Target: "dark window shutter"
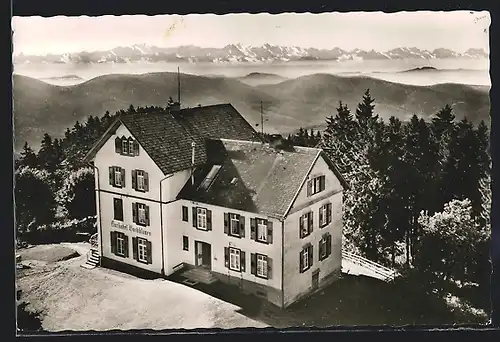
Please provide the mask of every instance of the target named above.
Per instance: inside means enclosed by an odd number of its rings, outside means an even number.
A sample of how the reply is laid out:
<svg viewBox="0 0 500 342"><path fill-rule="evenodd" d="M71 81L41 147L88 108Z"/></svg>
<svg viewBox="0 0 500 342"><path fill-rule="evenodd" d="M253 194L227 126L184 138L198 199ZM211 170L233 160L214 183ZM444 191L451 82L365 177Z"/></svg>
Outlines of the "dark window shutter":
<svg viewBox="0 0 500 342"><path fill-rule="evenodd" d="M332 239L330 238L332 238L330 234L327 235L326 248L326 256L329 256L331 253L332 243Z"/></svg>
<svg viewBox="0 0 500 342"><path fill-rule="evenodd" d="M146 248L147 260L148 264L152 264L152 243L150 241L146 241ZM147 209L147 206L146 207Z"/></svg>
<svg viewBox="0 0 500 342"><path fill-rule="evenodd" d="M182 219L184 222L188 222L188 208L186 206L182 206Z"/></svg>
<svg viewBox="0 0 500 342"><path fill-rule="evenodd" d="M124 257L129 257L129 240L128 236L123 234L124 242Z"/></svg>
<svg viewBox="0 0 500 342"><path fill-rule="evenodd" d="M134 260L138 260L138 241L136 237L133 237L132 240L133 254L133 258Z"/></svg>
<svg viewBox="0 0 500 342"><path fill-rule="evenodd" d="M299 237L302 238L304 237L303 230L304 232L304 216L300 216L299 219Z"/></svg>
<svg viewBox="0 0 500 342"><path fill-rule="evenodd" d="M126 184L125 169L121 168L121 174L122 184L122 188L125 188Z"/></svg>
<svg viewBox="0 0 500 342"><path fill-rule="evenodd" d="M244 251L240 251L240 268L241 272L245 272L246 268L245 265L246 267L245 253Z"/></svg>
<svg viewBox="0 0 500 342"><path fill-rule="evenodd" d="M131 171L132 179L132 188L135 190L137 190L137 170L133 170Z"/></svg>
<svg viewBox="0 0 500 342"><path fill-rule="evenodd" d="M323 207L322 205L319 209L319 224L321 227L323 220Z"/></svg>
<svg viewBox="0 0 500 342"><path fill-rule="evenodd" d="M245 237L245 217L240 215L239 218L239 227L240 237Z"/></svg>
<svg viewBox="0 0 500 342"><path fill-rule="evenodd" d="M309 266L310 268L313 264L313 245L309 245L308 260L309 258Z"/></svg>
<svg viewBox="0 0 500 342"><path fill-rule="evenodd" d="M212 215L211 210L206 209L208 210L206 211L207 215L206 219L207 223L207 230L210 231L212 230Z"/></svg>
<svg viewBox="0 0 500 342"><path fill-rule="evenodd" d="M300 273L303 273L304 269L303 271L304 266L303 261L304 250L301 250L299 254L299 269Z"/></svg>
<svg viewBox="0 0 500 342"><path fill-rule="evenodd" d="M193 207L192 210L192 223L193 227L197 228L197 207Z"/></svg>
<svg viewBox="0 0 500 342"><path fill-rule="evenodd" d="M225 267L229 268L229 249L228 247L224 247L224 253Z"/></svg>
<svg viewBox="0 0 500 342"><path fill-rule="evenodd" d="M272 244L273 242L273 225L272 221L268 220L267 223L267 242L268 244Z"/></svg>
<svg viewBox="0 0 500 342"><path fill-rule="evenodd" d="M272 279L272 259L268 257L266 257L267 261L267 279Z"/></svg>
<svg viewBox="0 0 500 342"><path fill-rule="evenodd" d="M110 233L111 248L111 252L114 254L118 253L117 252L117 247L116 243L117 241L116 236L116 232L112 231Z"/></svg>
<svg viewBox="0 0 500 342"><path fill-rule="evenodd" d="M149 206L147 205L145 205L145 210L146 226L149 226L150 225L150 221Z"/></svg>
<svg viewBox="0 0 500 342"><path fill-rule="evenodd" d="M109 183L110 185L115 186L114 177L114 167L110 166L112 167L109 167Z"/></svg>
<svg viewBox="0 0 500 342"><path fill-rule="evenodd" d="M313 213L311 210L308 214L308 222L309 220L308 227L308 233L310 234L313 230Z"/></svg>
<svg viewBox="0 0 500 342"><path fill-rule="evenodd" d="M229 233L229 215L228 213L224 213L224 233L228 235Z"/></svg>
<svg viewBox="0 0 500 342"><path fill-rule="evenodd" d="M320 181L319 179L320 185L320 191L323 191L325 188L325 176L323 175L321 176L320 177Z"/></svg>
<svg viewBox="0 0 500 342"><path fill-rule="evenodd" d="M256 219L254 218L250 218L250 223L251 233L250 237L252 240L256 240L257 235L256 232Z"/></svg>
<svg viewBox="0 0 500 342"><path fill-rule="evenodd" d="M327 224L331 223L332 219L332 203L328 203L327 206Z"/></svg>
<svg viewBox="0 0 500 342"><path fill-rule="evenodd" d="M139 145L137 141L135 139L133 142L133 147L134 151L133 151L135 156L138 156L139 154Z"/></svg>
<svg viewBox="0 0 500 342"><path fill-rule="evenodd" d="M114 198L114 219L117 220L123 221L123 203L122 199L116 198Z"/></svg>
<svg viewBox="0 0 500 342"><path fill-rule="evenodd" d="M307 182L307 197L311 196L312 194L312 182L313 181L309 180Z"/></svg>
<svg viewBox="0 0 500 342"><path fill-rule="evenodd" d="M118 153L122 154L122 142L121 138L117 137L115 139L115 152Z"/></svg>
<svg viewBox="0 0 500 342"><path fill-rule="evenodd" d="M251 253L251 274L256 275L256 261L257 255L255 253Z"/></svg>
<svg viewBox="0 0 500 342"><path fill-rule="evenodd" d="M148 173L146 172L143 173L144 177L144 191L147 192L149 191L149 180Z"/></svg>
<svg viewBox="0 0 500 342"><path fill-rule="evenodd" d="M138 212L137 203L133 202L132 205L132 210L133 222L137 224L138 222Z"/></svg>

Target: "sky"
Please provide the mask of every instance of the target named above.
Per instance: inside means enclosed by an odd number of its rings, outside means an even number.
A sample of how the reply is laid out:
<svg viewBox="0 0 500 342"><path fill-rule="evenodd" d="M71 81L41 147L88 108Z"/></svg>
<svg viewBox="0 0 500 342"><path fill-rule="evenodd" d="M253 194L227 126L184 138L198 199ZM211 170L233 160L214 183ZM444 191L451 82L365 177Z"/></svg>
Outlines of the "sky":
<svg viewBox="0 0 500 342"><path fill-rule="evenodd" d="M208 14L147 16L143 15L124 16L76 17L13 17L12 21L14 54L39 54L105 50L120 46L129 46L135 44L144 44L162 47L172 47L182 45L194 45L202 47L222 47L228 44L261 45L266 43L277 45L324 48L338 47L347 50L358 49L384 51L399 47L414 47L431 50L442 47L451 49L457 52L463 52L469 48L482 48L489 52L489 28L491 21L488 11L477 12L465 11L437 12L420 11L391 13L375 12L352 12L346 13L300 14L286 13L277 15L265 14L238 14L218 15Z"/></svg>

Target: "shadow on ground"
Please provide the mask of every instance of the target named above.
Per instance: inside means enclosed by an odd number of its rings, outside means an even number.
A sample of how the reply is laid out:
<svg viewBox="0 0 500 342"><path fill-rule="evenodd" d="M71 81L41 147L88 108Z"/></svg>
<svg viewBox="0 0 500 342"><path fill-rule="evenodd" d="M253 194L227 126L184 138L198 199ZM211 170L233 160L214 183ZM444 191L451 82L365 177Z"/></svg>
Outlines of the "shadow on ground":
<svg viewBox="0 0 500 342"><path fill-rule="evenodd" d="M239 313L277 328L296 327L315 327L369 325L386 325L390 326L423 325L473 324L484 322L475 317L453 312L444 301L435 296L426 294L418 290L404 281L400 281L388 284L379 280L362 276L354 276L344 275L342 278L309 297L293 304L286 309L282 309L256 296L242 294L237 286L217 282L210 285L199 283L192 287L225 301L240 307ZM177 273L168 279L181 283L185 279Z"/></svg>

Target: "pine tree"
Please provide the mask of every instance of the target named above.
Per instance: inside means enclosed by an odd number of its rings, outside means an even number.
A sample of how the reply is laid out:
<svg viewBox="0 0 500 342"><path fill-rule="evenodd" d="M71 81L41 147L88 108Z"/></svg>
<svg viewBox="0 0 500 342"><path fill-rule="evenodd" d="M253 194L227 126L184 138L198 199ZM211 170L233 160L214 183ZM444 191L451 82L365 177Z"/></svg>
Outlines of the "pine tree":
<svg viewBox="0 0 500 342"><path fill-rule="evenodd" d="M35 154L33 150L28 143L27 141L23 146L23 150L22 150L20 159L19 163L21 166L25 166L33 168L37 168L39 167L39 163L37 155Z"/></svg>
<svg viewBox="0 0 500 342"><path fill-rule="evenodd" d="M56 156L51 136L49 134L45 133L42 140L40 148L38 154L38 159L41 167L46 170L50 172L54 172L56 163Z"/></svg>
<svg viewBox="0 0 500 342"><path fill-rule="evenodd" d="M359 126L360 139L362 139L364 143L369 143L373 137L374 133L373 129L375 124L378 120L378 115L373 112L375 107L374 102L376 100L371 97L369 89L368 88L365 92L361 103L359 103L356 112L356 120Z"/></svg>

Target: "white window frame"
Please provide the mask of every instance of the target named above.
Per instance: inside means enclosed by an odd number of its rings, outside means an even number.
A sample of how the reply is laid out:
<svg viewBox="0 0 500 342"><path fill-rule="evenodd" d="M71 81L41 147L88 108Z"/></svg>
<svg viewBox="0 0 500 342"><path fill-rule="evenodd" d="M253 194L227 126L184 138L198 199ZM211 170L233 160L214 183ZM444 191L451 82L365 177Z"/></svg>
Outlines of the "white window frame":
<svg viewBox="0 0 500 342"><path fill-rule="evenodd" d="M302 271L307 270L309 267L309 263L308 248L305 248L303 251L303 259L302 261L303 267Z"/></svg>
<svg viewBox="0 0 500 342"><path fill-rule="evenodd" d="M138 222L141 224L146 224L147 219L146 218L146 208L145 204L141 203L138 203L137 206L137 212Z"/></svg>
<svg viewBox="0 0 500 342"><path fill-rule="evenodd" d="M128 150L129 144L127 139L122 139L122 153L124 154L128 154Z"/></svg>
<svg viewBox="0 0 500 342"><path fill-rule="evenodd" d="M265 278L269 277L268 276L268 271L267 266L268 268L267 260L267 256L261 254L257 254L256 257L257 261L256 259L257 264L256 267L256 272L257 276Z"/></svg>
<svg viewBox="0 0 500 342"><path fill-rule="evenodd" d="M122 176L121 169L117 167L114 167L114 180L115 186L122 186Z"/></svg>
<svg viewBox="0 0 500 342"><path fill-rule="evenodd" d="M322 206L321 206L320 210L322 214L322 221L320 221L320 226L322 227L326 225L327 223L327 219L328 205L326 204Z"/></svg>
<svg viewBox="0 0 500 342"><path fill-rule="evenodd" d="M137 256L139 261L147 263L148 262L147 247L147 240L146 240L142 238L138 238L137 241Z"/></svg>
<svg viewBox="0 0 500 342"><path fill-rule="evenodd" d="M229 268L234 271L241 271L241 267L240 263L241 259L241 251L238 249L230 247L229 250Z"/></svg>
<svg viewBox="0 0 500 342"><path fill-rule="evenodd" d="M208 209L204 208L197 207L197 228L203 230L207 230L207 210Z"/></svg>
<svg viewBox="0 0 500 342"><path fill-rule="evenodd" d="M134 153L134 142L131 138L129 141L128 139L128 153L129 155L133 155Z"/></svg>
<svg viewBox="0 0 500 342"><path fill-rule="evenodd" d="M116 241L116 251L118 255L124 256L125 254L125 241L122 235L121 234L117 234Z"/></svg>
<svg viewBox="0 0 500 342"><path fill-rule="evenodd" d="M265 220L261 219L257 219L257 241L266 242L267 242L268 231L267 230L267 223Z"/></svg>
<svg viewBox="0 0 500 342"><path fill-rule="evenodd" d="M322 260L327 257L327 239L324 237L322 237L320 241L319 255L319 259ZM323 255L322 253L323 250Z"/></svg>
<svg viewBox="0 0 500 342"><path fill-rule="evenodd" d="M145 182L144 171L140 170L137 170L136 173L137 186L137 190L145 191Z"/></svg>
<svg viewBox="0 0 500 342"><path fill-rule="evenodd" d="M230 213L229 215L230 217L229 223L230 225L229 230L230 228L230 235L237 236L241 235L240 234L240 230L239 232L240 226L239 227L240 222L239 219L239 215ZM233 232L233 227L236 227L236 233L234 230ZM233 221L235 224L235 226L233 226Z"/></svg>
<svg viewBox="0 0 500 342"><path fill-rule="evenodd" d="M311 232L309 224L310 223L308 219L308 217L309 213L306 213L301 216L301 217L303 225L304 232L302 234L303 237L309 236Z"/></svg>

